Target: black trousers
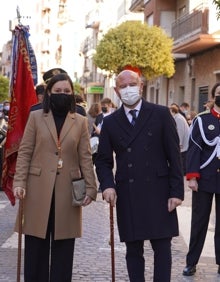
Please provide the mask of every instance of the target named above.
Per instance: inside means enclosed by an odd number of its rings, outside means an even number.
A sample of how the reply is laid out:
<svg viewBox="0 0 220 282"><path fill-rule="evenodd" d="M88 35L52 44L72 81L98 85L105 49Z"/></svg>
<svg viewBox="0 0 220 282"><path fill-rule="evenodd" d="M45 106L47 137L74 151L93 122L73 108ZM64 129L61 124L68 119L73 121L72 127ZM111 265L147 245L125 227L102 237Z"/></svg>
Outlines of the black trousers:
<svg viewBox="0 0 220 282"><path fill-rule="evenodd" d="M25 251L24 266L25 264L24 272L25 282L72 282L72 273L73 257L74 243L75 239L56 240L52 240L48 237L45 239L41 239L33 236L25 235Z"/></svg>
<svg viewBox="0 0 220 282"><path fill-rule="evenodd" d="M172 263L171 252L171 242L172 238L166 238L164 239L150 240L151 245L154 252L154 275L153 282L170 282L171 276L171 267ZM131 282L145 282L145 270L144 247L144 241L140 240L142 241L126 242L126 257L127 267L129 278Z"/></svg>
<svg viewBox="0 0 220 282"><path fill-rule="evenodd" d="M212 205L213 198L214 194L213 193L209 193L202 191L197 192L192 192L192 209L191 228L190 241L189 246L189 250L186 257L186 265L195 265L198 263L204 244L207 232ZM215 194L216 217L215 230L214 242L215 248L216 264L220 265L220 194Z"/></svg>
<svg viewBox="0 0 220 282"><path fill-rule="evenodd" d="M51 207L47 231L46 238L42 239L34 236L25 235L24 267L24 282L72 282L72 275L73 257L74 251L75 239L54 240L54 209L54 198L53 196Z"/></svg>
<svg viewBox="0 0 220 282"><path fill-rule="evenodd" d="M182 164L183 174L185 177L186 173L186 157L187 151L183 151L185 152L181 152L181 160Z"/></svg>

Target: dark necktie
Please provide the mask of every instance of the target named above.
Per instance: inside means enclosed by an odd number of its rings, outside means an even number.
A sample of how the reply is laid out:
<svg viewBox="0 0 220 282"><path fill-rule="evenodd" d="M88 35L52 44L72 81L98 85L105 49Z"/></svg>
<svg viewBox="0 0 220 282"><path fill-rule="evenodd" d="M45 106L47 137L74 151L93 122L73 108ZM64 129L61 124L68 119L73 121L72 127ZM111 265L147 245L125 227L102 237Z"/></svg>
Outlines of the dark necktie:
<svg viewBox="0 0 220 282"><path fill-rule="evenodd" d="M132 119L131 124L134 126L136 122L137 117L136 114L137 110L133 109L135 110L131 110L128 112L132 115Z"/></svg>

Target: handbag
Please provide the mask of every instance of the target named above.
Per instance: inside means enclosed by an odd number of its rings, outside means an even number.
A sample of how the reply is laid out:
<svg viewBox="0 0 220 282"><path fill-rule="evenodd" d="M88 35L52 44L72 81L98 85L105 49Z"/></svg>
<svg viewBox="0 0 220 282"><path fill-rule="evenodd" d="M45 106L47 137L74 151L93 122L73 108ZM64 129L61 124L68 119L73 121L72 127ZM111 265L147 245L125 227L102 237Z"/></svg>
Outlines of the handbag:
<svg viewBox="0 0 220 282"><path fill-rule="evenodd" d="M86 188L85 181L82 177L81 179L73 180L72 183L72 206L81 206L86 195Z"/></svg>

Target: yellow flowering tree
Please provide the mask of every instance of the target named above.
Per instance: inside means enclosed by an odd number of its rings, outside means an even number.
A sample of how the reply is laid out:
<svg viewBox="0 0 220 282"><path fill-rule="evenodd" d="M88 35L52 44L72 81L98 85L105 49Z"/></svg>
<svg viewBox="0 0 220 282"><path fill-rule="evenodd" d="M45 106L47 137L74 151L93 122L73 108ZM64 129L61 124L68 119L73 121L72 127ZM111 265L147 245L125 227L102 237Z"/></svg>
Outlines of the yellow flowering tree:
<svg viewBox="0 0 220 282"><path fill-rule="evenodd" d="M93 58L95 65L101 69L116 74L123 70L125 66L138 67L141 71L143 76L149 79L162 75L170 77L174 74L174 61L172 53L173 40L167 36L162 28L155 26L149 26L137 21L127 21L114 28L110 29L103 37L98 44L96 48L96 53Z"/></svg>

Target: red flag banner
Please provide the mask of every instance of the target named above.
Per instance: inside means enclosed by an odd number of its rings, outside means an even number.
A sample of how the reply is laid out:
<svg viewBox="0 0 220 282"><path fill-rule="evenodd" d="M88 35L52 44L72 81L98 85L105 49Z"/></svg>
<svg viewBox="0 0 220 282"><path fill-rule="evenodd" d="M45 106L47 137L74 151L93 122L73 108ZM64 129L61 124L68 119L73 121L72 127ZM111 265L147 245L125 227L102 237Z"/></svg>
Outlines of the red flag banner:
<svg viewBox="0 0 220 282"><path fill-rule="evenodd" d="M28 39L29 35L27 27L20 25L14 29L12 41L12 66L10 86L10 94L11 98L7 133L4 151L4 157L2 179L2 187L9 199L12 205L15 205L15 199L12 190L13 179L15 171L16 162L19 146L29 114L30 108L33 104L37 103L37 100L34 86L37 80L37 68L36 61L33 50Z"/></svg>

